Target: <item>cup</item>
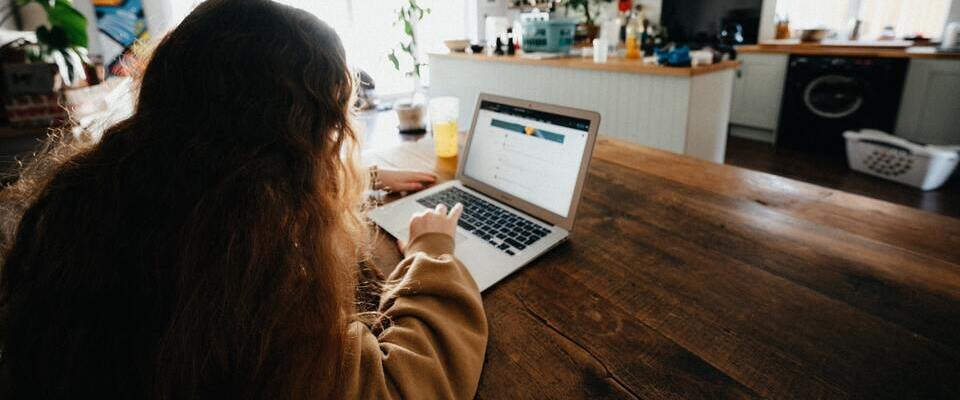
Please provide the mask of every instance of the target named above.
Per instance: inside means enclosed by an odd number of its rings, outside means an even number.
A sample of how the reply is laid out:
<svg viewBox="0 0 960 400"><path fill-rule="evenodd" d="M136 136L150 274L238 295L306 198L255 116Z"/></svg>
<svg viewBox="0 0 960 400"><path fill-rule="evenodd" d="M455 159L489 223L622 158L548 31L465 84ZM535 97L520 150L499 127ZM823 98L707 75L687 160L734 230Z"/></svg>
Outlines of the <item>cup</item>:
<svg viewBox="0 0 960 400"><path fill-rule="evenodd" d="M437 157L446 158L457 156L458 151L458 133L457 122L459 115L459 100L454 97L439 97L430 100L428 109Z"/></svg>
<svg viewBox="0 0 960 400"><path fill-rule="evenodd" d="M423 105L410 102L403 102L395 105L394 107L397 113L399 125L398 127L401 133L412 132L419 129L421 133L425 133L425 129L423 121Z"/></svg>
<svg viewBox="0 0 960 400"><path fill-rule="evenodd" d="M593 43L593 61L596 63L606 63L608 58L608 44L607 40L603 39L594 39L592 43Z"/></svg>

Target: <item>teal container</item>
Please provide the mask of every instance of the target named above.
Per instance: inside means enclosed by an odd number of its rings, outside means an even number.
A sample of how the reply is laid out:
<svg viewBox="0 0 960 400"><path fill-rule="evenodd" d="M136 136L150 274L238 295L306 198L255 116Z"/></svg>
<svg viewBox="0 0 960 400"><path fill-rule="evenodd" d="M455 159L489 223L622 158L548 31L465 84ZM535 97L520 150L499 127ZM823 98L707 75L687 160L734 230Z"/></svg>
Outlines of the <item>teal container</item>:
<svg viewBox="0 0 960 400"><path fill-rule="evenodd" d="M557 19L546 21L527 21L522 24L523 33L522 46L523 51L528 52L568 53L573 46L577 22L572 19Z"/></svg>

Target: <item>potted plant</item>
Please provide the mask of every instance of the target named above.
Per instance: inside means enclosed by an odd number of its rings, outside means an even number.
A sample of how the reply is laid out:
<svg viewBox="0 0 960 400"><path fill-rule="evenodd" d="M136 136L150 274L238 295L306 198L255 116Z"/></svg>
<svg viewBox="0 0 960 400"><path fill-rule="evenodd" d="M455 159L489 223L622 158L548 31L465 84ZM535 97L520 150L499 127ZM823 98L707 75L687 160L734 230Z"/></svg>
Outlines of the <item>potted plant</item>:
<svg viewBox="0 0 960 400"><path fill-rule="evenodd" d="M67 114L61 103L62 89L88 85L86 69L89 63L86 47L88 43L86 18L66 0L16 0L16 6L21 7L33 2L37 4L47 13L47 24L36 29L36 40L18 39L0 48L0 59L3 63L4 102L5 116L12 125L47 125L65 119Z"/></svg>
<svg viewBox="0 0 960 400"><path fill-rule="evenodd" d="M424 105L421 82L421 69L426 65L421 59L418 48L417 24L429 13L431 9L422 7L417 0L407 0L397 11L397 19L394 25L402 25L404 34L402 41L398 44L398 48L393 49L387 57L397 71L403 72L405 76L413 80L413 93L409 99L398 101L394 107L398 115L401 132L423 132L425 126L423 121Z"/></svg>
<svg viewBox="0 0 960 400"><path fill-rule="evenodd" d="M73 7L69 0L16 0L17 7L22 7L30 3L35 3L41 6L47 14L49 24L38 27L36 31L36 44L22 41L15 46L22 49L28 63L35 64L40 64L44 63L56 65L65 86L73 86L86 81L85 66L90 63L87 54L88 39L87 30L87 20L80 12Z"/></svg>
<svg viewBox="0 0 960 400"><path fill-rule="evenodd" d="M578 25L577 34L578 38L590 41L598 37L600 28L595 22L595 14L591 12L591 3L612 3L613 0L563 0L562 3L568 14L571 9L582 12L585 19L584 23ZM596 11L599 7L594 8Z"/></svg>

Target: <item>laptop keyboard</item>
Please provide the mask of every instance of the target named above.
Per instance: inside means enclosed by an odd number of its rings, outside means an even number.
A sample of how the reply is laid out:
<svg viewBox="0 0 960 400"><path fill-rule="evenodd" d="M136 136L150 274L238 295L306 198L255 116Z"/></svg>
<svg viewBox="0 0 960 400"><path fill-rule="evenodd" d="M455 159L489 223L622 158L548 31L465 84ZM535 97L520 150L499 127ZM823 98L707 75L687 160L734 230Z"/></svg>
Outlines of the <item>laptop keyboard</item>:
<svg viewBox="0 0 960 400"><path fill-rule="evenodd" d="M455 186L417 200L421 204L432 209L438 204L444 204L450 209L458 202L463 204L464 210L458 224L461 228L486 241L491 245L511 256L533 244L543 237L550 233L549 229L541 227L518 215L460 189Z"/></svg>

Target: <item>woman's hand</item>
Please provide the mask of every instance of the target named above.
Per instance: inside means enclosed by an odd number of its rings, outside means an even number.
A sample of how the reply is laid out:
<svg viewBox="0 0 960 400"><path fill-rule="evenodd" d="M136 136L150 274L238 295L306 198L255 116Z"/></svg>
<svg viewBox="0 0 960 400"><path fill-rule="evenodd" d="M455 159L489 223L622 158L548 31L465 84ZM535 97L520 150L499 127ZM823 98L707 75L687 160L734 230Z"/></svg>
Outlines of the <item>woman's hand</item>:
<svg viewBox="0 0 960 400"><path fill-rule="evenodd" d="M430 233L439 233L448 235L455 238L458 220L463 210L463 205L458 203L448 212L447 207L443 204L438 204L435 209L429 210L425 210L415 214L411 217L409 229L409 241L412 242L419 236Z"/></svg>
<svg viewBox="0 0 960 400"><path fill-rule="evenodd" d="M379 185L378 189L385 190L391 192L412 192L422 190L428 185L437 181L437 175L431 172L422 171L400 170L393 170L380 168L378 171Z"/></svg>

